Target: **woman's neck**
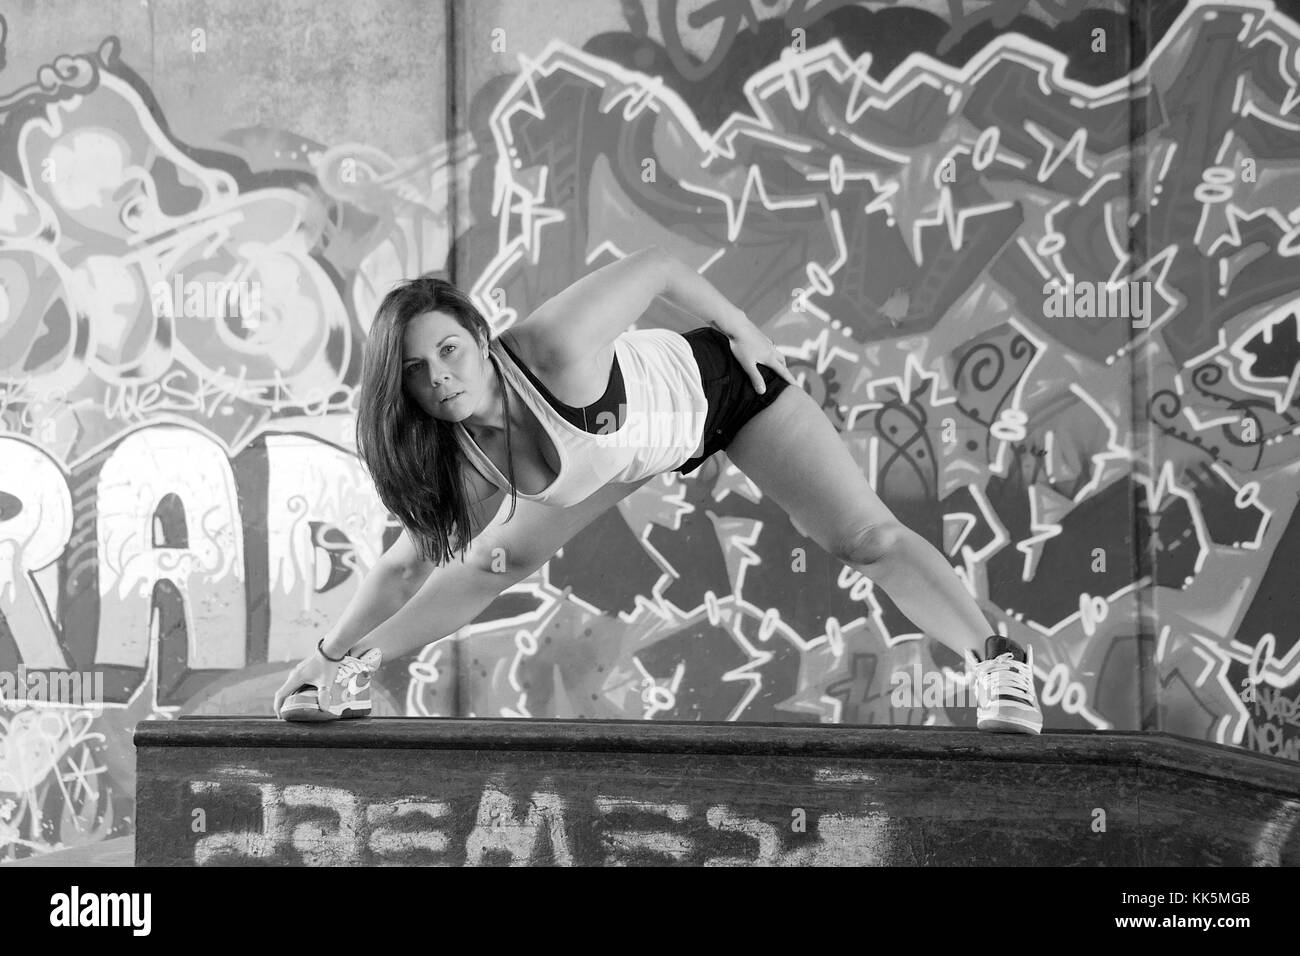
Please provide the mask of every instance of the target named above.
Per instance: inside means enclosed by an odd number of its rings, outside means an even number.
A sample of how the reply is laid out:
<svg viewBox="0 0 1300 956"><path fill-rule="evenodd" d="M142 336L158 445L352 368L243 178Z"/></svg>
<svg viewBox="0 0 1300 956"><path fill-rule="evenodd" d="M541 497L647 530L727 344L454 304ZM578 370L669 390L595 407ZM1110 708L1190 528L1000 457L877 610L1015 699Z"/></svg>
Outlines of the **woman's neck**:
<svg viewBox="0 0 1300 956"><path fill-rule="evenodd" d="M482 411L476 410L461 423L476 441L493 440L504 434L505 428L505 418L503 412L502 389L505 385L504 376L494 367L490 381L490 398L485 402L486 410ZM527 411L521 398L516 391L510 397L511 424L513 429L522 429L527 427L526 415Z"/></svg>

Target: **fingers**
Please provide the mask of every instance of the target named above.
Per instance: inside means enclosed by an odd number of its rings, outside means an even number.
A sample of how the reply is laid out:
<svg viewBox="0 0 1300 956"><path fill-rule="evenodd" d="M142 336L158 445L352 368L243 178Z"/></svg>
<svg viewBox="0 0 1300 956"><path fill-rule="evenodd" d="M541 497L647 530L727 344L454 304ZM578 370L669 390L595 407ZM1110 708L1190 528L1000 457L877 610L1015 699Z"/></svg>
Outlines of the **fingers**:
<svg viewBox="0 0 1300 956"><path fill-rule="evenodd" d="M784 363L784 357L778 354L772 360L761 363L772 369L786 382L798 388L802 387L797 379ZM761 372L756 364L750 378L755 384L755 390L760 394L765 394L767 384L763 381Z"/></svg>
<svg viewBox="0 0 1300 956"><path fill-rule="evenodd" d="M787 383L800 387L799 382L786 365L785 357L781 353L777 352L775 369Z"/></svg>
<svg viewBox="0 0 1300 956"><path fill-rule="evenodd" d="M776 347L772 340L767 340L771 350L770 359L764 363L775 371L788 383L797 387L801 387L798 381L786 365L785 357ZM759 389L761 394L763 389Z"/></svg>
<svg viewBox="0 0 1300 956"><path fill-rule="evenodd" d="M317 705L321 710L325 710L332 702L332 690L333 680L329 679L321 679L317 686Z"/></svg>
<svg viewBox="0 0 1300 956"><path fill-rule="evenodd" d="M771 367L788 383L800 387L797 380L784 363L784 358L778 355L775 364Z"/></svg>
<svg viewBox="0 0 1300 956"><path fill-rule="evenodd" d="M743 353L748 349L741 349L733 339L732 349L736 356L746 368L747 373L756 392L761 395L766 393L767 389L760 366L767 366L779 375L786 383L802 388L798 380L786 365L785 356L779 351L771 340L767 338L766 343L768 351L765 357L752 359Z"/></svg>
<svg viewBox="0 0 1300 956"><path fill-rule="evenodd" d="M280 716L281 709L288 697L294 693L303 682L299 667L295 667L289 674L274 696L273 706L275 716Z"/></svg>
<svg viewBox="0 0 1300 956"><path fill-rule="evenodd" d="M290 692L288 688L289 686L287 681L277 691L274 696L273 709L273 713L278 717L280 714L281 707Z"/></svg>
<svg viewBox="0 0 1300 956"><path fill-rule="evenodd" d="M283 683L274 695L273 706L274 714L278 717L284 702L304 683L300 664L290 672Z"/></svg>

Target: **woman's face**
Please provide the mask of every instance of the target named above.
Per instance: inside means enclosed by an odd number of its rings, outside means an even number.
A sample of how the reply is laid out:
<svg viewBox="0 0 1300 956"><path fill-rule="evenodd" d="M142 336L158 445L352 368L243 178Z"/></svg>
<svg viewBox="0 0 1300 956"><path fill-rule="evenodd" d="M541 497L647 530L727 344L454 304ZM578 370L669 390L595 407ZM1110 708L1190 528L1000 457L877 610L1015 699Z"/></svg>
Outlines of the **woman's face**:
<svg viewBox="0 0 1300 956"><path fill-rule="evenodd" d="M404 334L402 368L403 386L409 396L432 417L452 422L463 421L480 408L490 408L493 398L494 370L472 333L448 314L434 311L418 316L408 323Z"/></svg>

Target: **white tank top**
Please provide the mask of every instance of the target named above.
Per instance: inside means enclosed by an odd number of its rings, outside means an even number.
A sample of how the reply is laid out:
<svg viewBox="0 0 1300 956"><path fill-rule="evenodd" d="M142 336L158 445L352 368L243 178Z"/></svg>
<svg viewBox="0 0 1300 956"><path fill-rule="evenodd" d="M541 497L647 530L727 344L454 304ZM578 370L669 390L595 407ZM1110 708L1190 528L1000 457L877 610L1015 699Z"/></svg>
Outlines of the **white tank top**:
<svg viewBox="0 0 1300 956"><path fill-rule="evenodd" d="M507 381L531 409L557 450L561 466L553 482L537 494L518 493L519 498L565 507L577 504L610 482L630 482L674 469L691 457L703 436L707 407L700 371L688 341L679 333L665 328L624 331L613 342L627 393L622 426L614 432L612 421L602 435L587 432L561 417L494 338L489 345L489 354ZM509 491L509 481L477 445L459 421L454 430L469 459L498 486Z"/></svg>

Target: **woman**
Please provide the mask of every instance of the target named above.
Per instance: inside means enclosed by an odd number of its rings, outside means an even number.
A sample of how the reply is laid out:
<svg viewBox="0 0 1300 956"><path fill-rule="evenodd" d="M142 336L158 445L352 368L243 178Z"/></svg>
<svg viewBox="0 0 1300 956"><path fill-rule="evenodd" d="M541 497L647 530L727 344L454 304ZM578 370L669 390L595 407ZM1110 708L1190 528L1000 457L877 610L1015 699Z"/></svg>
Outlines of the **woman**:
<svg viewBox="0 0 1300 956"><path fill-rule="evenodd" d="M502 591L538 570L564 543L608 508L662 471L689 473L720 449L819 546L879 584L913 623L964 657L976 680L980 729L1038 734L1042 723L1030 661L1016 643L994 634L953 570L934 547L898 522L875 494L818 404L799 387L773 343L697 272L656 247L638 251L581 279L497 338L471 301L447 282L426 275L401 284L382 300L366 345L357 424L357 448L383 502L400 520L405 531L369 573L343 615L308 657L294 668L274 698L275 713L289 720L328 720L369 714L369 680L384 654L401 654L447 636L474 619ZM663 329L628 330L659 294L710 323L685 334ZM494 520L507 494L512 499L505 519Z"/></svg>

